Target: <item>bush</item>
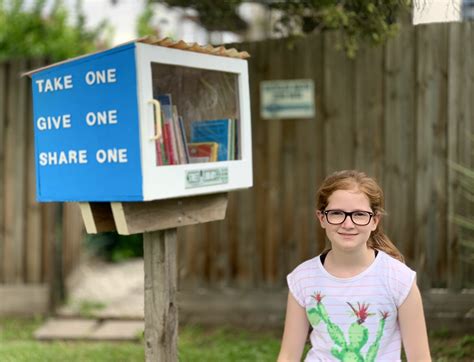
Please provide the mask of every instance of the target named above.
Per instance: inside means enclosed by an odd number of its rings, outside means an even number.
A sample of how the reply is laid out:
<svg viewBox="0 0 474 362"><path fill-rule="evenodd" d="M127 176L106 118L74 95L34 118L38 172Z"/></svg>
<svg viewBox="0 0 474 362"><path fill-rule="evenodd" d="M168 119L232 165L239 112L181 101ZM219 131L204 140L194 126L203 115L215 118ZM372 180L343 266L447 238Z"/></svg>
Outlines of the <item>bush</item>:
<svg viewBox="0 0 474 362"><path fill-rule="evenodd" d="M120 235L115 232L108 232L94 235L88 235L86 239L86 245L89 251L91 251L94 255L104 259L104 260L112 262L117 262L136 257L143 257L143 239L142 234L128 235L129 236Z"/></svg>
<svg viewBox="0 0 474 362"><path fill-rule="evenodd" d="M45 9L46 0L37 0L29 7L25 7L25 0L8 0L0 2L0 60L15 58L47 58L56 61L95 51L99 44L99 37L104 28L105 22L99 25L95 30L89 31L85 29L85 17L82 11L81 0L76 1L77 14L71 25L68 14L61 0L56 0L48 13Z"/></svg>

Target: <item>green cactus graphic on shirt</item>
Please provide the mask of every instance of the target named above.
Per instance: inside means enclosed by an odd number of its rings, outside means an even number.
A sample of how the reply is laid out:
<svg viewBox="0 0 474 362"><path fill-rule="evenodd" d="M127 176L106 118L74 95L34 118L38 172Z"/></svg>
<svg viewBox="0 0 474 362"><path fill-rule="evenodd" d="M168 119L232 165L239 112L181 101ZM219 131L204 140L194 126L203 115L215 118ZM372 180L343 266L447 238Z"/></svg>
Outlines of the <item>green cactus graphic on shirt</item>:
<svg viewBox="0 0 474 362"><path fill-rule="evenodd" d="M347 362L374 362L379 348L385 325L385 322L389 314L388 312L380 312L380 318L375 340L369 348L365 357L363 355L361 350L366 344L369 338L369 331L363 324L367 317L374 315L373 313L368 313L369 304L361 303L357 303L357 308L347 301L347 303L357 320L350 325L348 332L349 342L346 341L344 334L340 327L333 323L330 318L322 301L323 297L319 291L312 296L316 302L315 306L307 310L307 315L311 325L316 326L322 321L326 326L329 336L335 344L330 353L340 361Z"/></svg>

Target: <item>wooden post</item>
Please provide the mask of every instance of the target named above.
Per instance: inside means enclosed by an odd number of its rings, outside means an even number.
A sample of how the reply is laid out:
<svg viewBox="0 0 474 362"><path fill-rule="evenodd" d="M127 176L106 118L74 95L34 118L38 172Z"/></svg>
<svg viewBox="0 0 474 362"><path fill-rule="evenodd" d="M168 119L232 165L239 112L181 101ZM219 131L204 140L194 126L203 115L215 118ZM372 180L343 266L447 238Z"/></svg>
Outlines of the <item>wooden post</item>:
<svg viewBox="0 0 474 362"><path fill-rule="evenodd" d="M82 217L88 233L116 230L119 234L126 235L143 233L145 282L144 286L145 342L145 357L147 362L174 362L178 360L177 346L178 332L177 278L177 227L221 220L225 218L228 201L228 194L211 194L206 195L145 202L114 202L109 205L102 203L81 203Z"/></svg>
<svg viewBox="0 0 474 362"><path fill-rule="evenodd" d="M145 286L145 355L146 361L160 361L173 362L177 360L178 314L176 295L177 289L177 228L143 233L144 252Z"/></svg>

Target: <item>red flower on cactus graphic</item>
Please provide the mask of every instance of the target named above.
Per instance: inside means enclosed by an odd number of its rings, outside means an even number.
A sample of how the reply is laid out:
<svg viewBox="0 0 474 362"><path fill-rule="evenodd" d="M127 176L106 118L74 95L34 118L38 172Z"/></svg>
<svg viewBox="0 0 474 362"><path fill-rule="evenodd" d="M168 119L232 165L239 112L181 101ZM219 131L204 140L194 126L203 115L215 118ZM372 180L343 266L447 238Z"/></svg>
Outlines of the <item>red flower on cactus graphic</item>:
<svg viewBox="0 0 474 362"><path fill-rule="evenodd" d="M361 303L363 304L357 303L358 309L355 308L351 303L347 302L347 303L351 308L354 313L354 315L359 319L357 320L358 324L360 324L364 323L367 317L373 315L373 313L368 313L368 309L370 305L370 304Z"/></svg>
<svg viewBox="0 0 474 362"><path fill-rule="evenodd" d="M380 314L383 320L386 320L388 318L389 314L389 312L385 311L381 312L383 311L379 311Z"/></svg>
<svg viewBox="0 0 474 362"><path fill-rule="evenodd" d="M316 300L319 305L324 297L322 294L320 294L322 293L318 291L318 292L315 293L312 297Z"/></svg>

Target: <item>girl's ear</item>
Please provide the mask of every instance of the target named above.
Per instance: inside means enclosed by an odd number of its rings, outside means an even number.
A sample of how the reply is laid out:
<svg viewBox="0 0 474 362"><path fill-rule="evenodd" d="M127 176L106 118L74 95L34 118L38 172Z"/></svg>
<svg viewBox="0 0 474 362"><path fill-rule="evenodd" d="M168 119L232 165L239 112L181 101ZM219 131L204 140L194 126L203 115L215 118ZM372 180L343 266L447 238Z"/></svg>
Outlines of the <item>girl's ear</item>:
<svg viewBox="0 0 474 362"><path fill-rule="evenodd" d="M376 230L378 225L380 221L382 216L380 214L376 214L373 216L372 231Z"/></svg>
<svg viewBox="0 0 474 362"><path fill-rule="evenodd" d="M324 215L320 210L316 210L316 216L319 221L322 228L325 228L324 221Z"/></svg>

